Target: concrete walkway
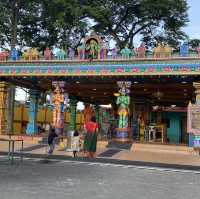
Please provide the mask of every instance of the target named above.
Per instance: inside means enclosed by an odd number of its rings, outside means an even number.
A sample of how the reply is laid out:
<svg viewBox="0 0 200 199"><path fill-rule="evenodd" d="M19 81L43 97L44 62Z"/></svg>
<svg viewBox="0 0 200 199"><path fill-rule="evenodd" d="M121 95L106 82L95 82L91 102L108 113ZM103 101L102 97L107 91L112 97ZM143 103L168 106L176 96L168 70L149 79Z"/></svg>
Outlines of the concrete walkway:
<svg viewBox="0 0 200 199"><path fill-rule="evenodd" d="M133 143L131 148L128 150L124 150L112 148L107 148L108 141L98 141L96 157L99 158L104 158L116 160L139 161L146 162L181 165L200 166L200 158L199 154L192 149L186 146L163 145L155 144L147 144ZM47 154L48 146L46 145L39 144L39 141L43 138L39 137L33 137L23 136L25 153L38 154L43 155ZM66 152L63 148L63 146L56 145L55 151L53 155L64 156L68 157L74 155L70 152ZM0 152L8 152L8 142L0 142ZM15 152L19 151L21 146L20 143L16 143ZM86 155L82 152L78 152L78 157L83 157ZM8 136L2 136L1 134L0 138L5 138ZM12 138L21 138L23 137L16 136ZM64 140L66 144L66 142L68 141Z"/></svg>

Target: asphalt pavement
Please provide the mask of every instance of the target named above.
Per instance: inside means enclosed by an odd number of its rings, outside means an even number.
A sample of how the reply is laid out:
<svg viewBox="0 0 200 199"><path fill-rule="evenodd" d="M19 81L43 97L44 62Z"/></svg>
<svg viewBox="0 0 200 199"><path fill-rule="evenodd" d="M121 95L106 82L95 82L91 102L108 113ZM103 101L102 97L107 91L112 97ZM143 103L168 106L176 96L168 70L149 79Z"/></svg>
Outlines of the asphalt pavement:
<svg viewBox="0 0 200 199"><path fill-rule="evenodd" d="M179 170L166 170L158 168L153 168L149 167L144 168L131 165L116 164L112 163L90 162L64 160L31 158L25 158L22 164L18 159L12 166L5 158L0 158L0 199L53 199L130 199L186 199L190 198L195 199L199 199L200 176L199 172Z"/></svg>

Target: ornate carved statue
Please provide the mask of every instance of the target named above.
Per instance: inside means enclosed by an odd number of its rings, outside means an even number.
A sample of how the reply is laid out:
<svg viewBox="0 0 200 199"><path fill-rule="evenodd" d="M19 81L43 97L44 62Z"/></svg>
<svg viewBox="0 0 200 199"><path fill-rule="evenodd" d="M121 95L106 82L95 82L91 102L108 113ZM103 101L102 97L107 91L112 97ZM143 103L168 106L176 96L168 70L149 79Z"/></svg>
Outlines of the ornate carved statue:
<svg viewBox="0 0 200 199"><path fill-rule="evenodd" d="M158 43L157 48L156 46L153 50L153 57L156 58L164 58L171 57L172 52L172 48L167 44L168 45L161 44L163 43Z"/></svg>
<svg viewBox="0 0 200 199"><path fill-rule="evenodd" d="M0 61L7 61L9 54L7 51L2 51L4 52L0 52Z"/></svg>
<svg viewBox="0 0 200 199"><path fill-rule="evenodd" d="M90 59L97 59L98 58L98 54L100 49L99 44L93 39L91 39L89 44L87 44L86 49L87 50L89 51L89 55L88 53Z"/></svg>
<svg viewBox="0 0 200 199"><path fill-rule="evenodd" d="M58 60L64 60L67 52L64 51L64 49L60 49L56 52L56 56Z"/></svg>
<svg viewBox="0 0 200 199"><path fill-rule="evenodd" d="M120 53L123 59L129 59L133 54L131 50L126 46L126 47L121 50Z"/></svg>
<svg viewBox="0 0 200 199"><path fill-rule="evenodd" d="M78 47L77 52L78 50L78 59L80 60L84 60L85 58L85 46L86 45L82 44Z"/></svg>
<svg viewBox="0 0 200 199"><path fill-rule="evenodd" d="M117 98L117 102L115 103L120 107L118 108L119 122L118 127L121 128L127 128L128 126L128 118L129 110L130 98L127 94L126 96L126 90L124 87L120 89L120 94Z"/></svg>
<svg viewBox="0 0 200 199"><path fill-rule="evenodd" d="M44 52L44 56L45 60L51 60L52 58L52 51L47 47Z"/></svg>
<svg viewBox="0 0 200 199"><path fill-rule="evenodd" d="M107 47L105 42L101 47L100 52L100 59L106 59L107 57L108 49L108 45Z"/></svg>
<svg viewBox="0 0 200 199"><path fill-rule="evenodd" d="M139 58L145 58L146 49L145 44L143 41L139 47L135 49L136 57Z"/></svg>
<svg viewBox="0 0 200 199"><path fill-rule="evenodd" d="M37 49L35 48L31 48L33 49L30 49L24 52L22 56L24 59L25 60L30 60L28 61L34 60L38 60L39 58L39 53Z"/></svg>
<svg viewBox="0 0 200 199"><path fill-rule="evenodd" d="M196 49L198 56L200 56L200 44Z"/></svg>
<svg viewBox="0 0 200 199"><path fill-rule="evenodd" d="M19 58L19 54L17 50L15 49L17 48L13 48L10 54L11 59L14 61L18 60Z"/></svg>
<svg viewBox="0 0 200 199"><path fill-rule="evenodd" d="M112 59L116 59L117 57L117 52L118 52L117 48L113 48L112 51Z"/></svg>
<svg viewBox="0 0 200 199"><path fill-rule="evenodd" d="M189 54L189 46L187 42L184 42L180 47L180 55L183 57L187 57Z"/></svg>
<svg viewBox="0 0 200 199"><path fill-rule="evenodd" d="M63 117L64 105L64 95L62 93L60 88L58 87L60 86L56 86L56 89L54 90L53 101L54 106L53 111L53 126L56 128L63 128L63 119L62 115Z"/></svg>
<svg viewBox="0 0 200 199"><path fill-rule="evenodd" d="M68 51L68 55L69 59L73 60L75 56L75 51L71 48L69 48Z"/></svg>

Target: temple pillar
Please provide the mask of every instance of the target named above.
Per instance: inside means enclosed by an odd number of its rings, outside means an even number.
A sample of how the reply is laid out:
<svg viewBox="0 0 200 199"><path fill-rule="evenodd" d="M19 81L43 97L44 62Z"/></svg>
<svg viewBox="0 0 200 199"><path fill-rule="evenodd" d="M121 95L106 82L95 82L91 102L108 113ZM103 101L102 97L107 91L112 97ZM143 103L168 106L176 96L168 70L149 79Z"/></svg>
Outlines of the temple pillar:
<svg viewBox="0 0 200 199"><path fill-rule="evenodd" d="M75 99L74 98L70 99L70 130L76 130L76 116L77 102L79 102Z"/></svg>
<svg viewBox="0 0 200 199"><path fill-rule="evenodd" d="M38 105L39 91L37 90L31 90L30 93L30 97L29 114L29 122L27 126L26 133L28 135L33 135L38 133L37 118Z"/></svg>
<svg viewBox="0 0 200 199"><path fill-rule="evenodd" d="M129 114L130 98L129 94L130 92L129 88L131 87L131 82L127 81L120 81L118 82L117 82L119 89L119 94L117 98L116 104L118 105L118 113L119 117L118 118L118 127L116 130L116 136L117 140L122 141L129 141L130 137L130 133L129 118Z"/></svg>
<svg viewBox="0 0 200 199"><path fill-rule="evenodd" d="M7 111L8 105L7 107L8 91L8 84L5 82L0 82L0 134L4 134L7 133L8 128L7 119Z"/></svg>
<svg viewBox="0 0 200 199"><path fill-rule="evenodd" d="M95 113L96 121L99 125L99 113L100 109L99 105L95 105L94 107L95 109Z"/></svg>
<svg viewBox="0 0 200 199"><path fill-rule="evenodd" d="M10 85L8 91L8 132L12 134L13 132L13 128L14 114L15 98L15 87L12 85Z"/></svg>
<svg viewBox="0 0 200 199"><path fill-rule="evenodd" d="M200 105L200 83L194 82L193 81L193 85L195 89L195 95L196 93L195 102L196 105ZM193 143L194 137L193 133L188 132L189 134L189 144L188 142L189 147L193 147Z"/></svg>

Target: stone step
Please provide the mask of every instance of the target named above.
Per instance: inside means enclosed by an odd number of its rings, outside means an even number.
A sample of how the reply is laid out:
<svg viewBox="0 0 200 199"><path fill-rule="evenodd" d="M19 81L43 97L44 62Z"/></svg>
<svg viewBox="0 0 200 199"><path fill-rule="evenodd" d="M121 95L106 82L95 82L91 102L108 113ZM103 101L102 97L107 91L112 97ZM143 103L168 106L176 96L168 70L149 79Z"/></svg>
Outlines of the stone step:
<svg viewBox="0 0 200 199"><path fill-rule="evenodd" d="M195 153L193 149L193 148L186 146L174 145L170 145L154 144L148 144L134 143L131 148L132 151L144 151L153 152L157 152L162 153L160 152L169 153L175 153L179 154L177 153L186 154L193 154Z"/></svg>

